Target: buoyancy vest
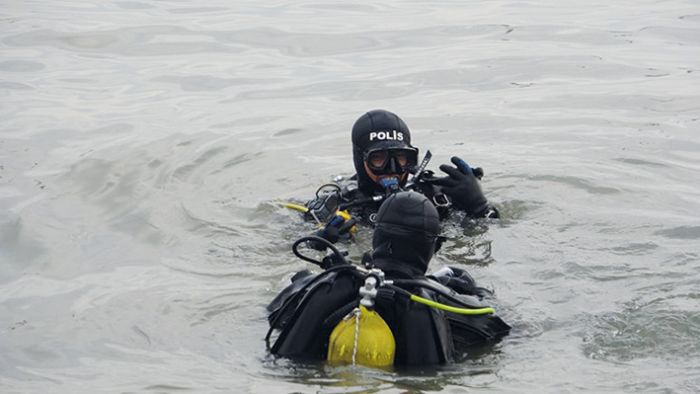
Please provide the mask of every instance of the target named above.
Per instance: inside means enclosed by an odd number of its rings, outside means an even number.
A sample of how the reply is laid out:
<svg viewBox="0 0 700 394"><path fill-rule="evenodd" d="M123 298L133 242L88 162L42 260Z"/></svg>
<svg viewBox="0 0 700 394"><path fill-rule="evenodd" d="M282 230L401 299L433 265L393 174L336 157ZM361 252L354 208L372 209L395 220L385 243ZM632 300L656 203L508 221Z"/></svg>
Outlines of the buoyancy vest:
<svg viewBox="0 0 700 394"><path fill-rule="evenodd" d="M273 354L289 358L322 360L327 357L330 334L340 321L358 305L358 290L362 283L362 279L343 270L326 276L310 287L300 299L295 307L293 315L287 318L271 350ZM452 361L453 345L449 323L441 311L398 297L395 301L378 299L374 309L390 328L396 344L394 365L429 365L442 364ZM416 289L417 294L423 297L434 299L435 295L423 289ZM287 297L293 296L289 292Z"/></svg>

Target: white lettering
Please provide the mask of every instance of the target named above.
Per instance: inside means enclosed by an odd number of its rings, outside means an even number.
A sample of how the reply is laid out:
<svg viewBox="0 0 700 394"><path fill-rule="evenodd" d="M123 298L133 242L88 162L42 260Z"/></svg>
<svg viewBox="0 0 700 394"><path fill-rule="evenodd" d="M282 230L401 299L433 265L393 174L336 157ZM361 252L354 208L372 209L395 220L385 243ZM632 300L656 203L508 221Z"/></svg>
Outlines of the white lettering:
<svg viewBox="0 0 700 394"><path fill-rule="evenodd" d="M391 130L389 131L384 131L370 132L369 137L369 141L380 140L392 140L403 141L404 137L403 133L395 130Z"/></svg>

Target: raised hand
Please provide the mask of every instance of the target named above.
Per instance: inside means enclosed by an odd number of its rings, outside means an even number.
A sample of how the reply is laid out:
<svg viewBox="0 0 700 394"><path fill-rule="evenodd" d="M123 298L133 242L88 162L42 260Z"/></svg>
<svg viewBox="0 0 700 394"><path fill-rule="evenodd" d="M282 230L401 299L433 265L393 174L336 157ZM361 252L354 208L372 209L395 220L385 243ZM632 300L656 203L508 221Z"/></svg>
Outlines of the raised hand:
<svg viewBox="0 0 700 394"><path fill-rule="evenodd" d="M473 169L468 164L458 157L455 156L450 159L455 166L444 164L439 167L441 171L445 172L448 176L432 181L436 184L442 187L442 191L450 197L454 206L465 211L472 216L482 216L489 209L488 202L483 193Z"/></svg>

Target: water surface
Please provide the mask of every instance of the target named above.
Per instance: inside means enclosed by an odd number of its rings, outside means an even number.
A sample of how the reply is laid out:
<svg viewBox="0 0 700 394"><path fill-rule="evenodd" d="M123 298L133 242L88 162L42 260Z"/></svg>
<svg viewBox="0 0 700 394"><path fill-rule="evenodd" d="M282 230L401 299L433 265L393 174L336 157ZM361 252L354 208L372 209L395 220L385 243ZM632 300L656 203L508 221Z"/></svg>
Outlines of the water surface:
<svg viewBox="0 0 700 394"><path fill-rule="evenodd" d="M3 393L74 392L462 392L465 388L496 392L697 392L700 388L700 270L700 189L695 181L700 165L700 9L695 1L517 1L385 1L345 5L328 1L212 2L108 1L6 2L0 10L0 386ZM264 348L265 306L297 270L309 267L290 253L291 242L314 228L273 203L278 199L305 199L336 174L351 175L350 127L359 114L378 107L399 113L412 129L414 145L434 152L433 169L455 154L486 170L482 188L503 213L503 220L465 229L454 218L444 231L453 238L431 264L436 269L449 263L469 270L482 283L497 290L499 312L514 326L512 334L490 351L437 370L403 373L297 364L269 357ZM354 257L370 244L366 234L350 250Z"/></svg>

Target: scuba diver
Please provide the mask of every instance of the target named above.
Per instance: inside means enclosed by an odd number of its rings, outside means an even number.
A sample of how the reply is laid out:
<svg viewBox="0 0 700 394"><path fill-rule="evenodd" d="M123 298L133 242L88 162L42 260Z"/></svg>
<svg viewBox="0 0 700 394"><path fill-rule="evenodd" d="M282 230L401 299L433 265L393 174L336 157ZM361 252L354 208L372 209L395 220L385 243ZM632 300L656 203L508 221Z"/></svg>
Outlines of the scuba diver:
<svg viewBox="0 0 700 394"><path fill-rule="evenodd" d="M411 145L411 134L405 122L394 113L384 110L372 110L359 117L352 128L353 161L357 173L347 180L337 176L334 183L323 185L316 191L316 197L303 207L295 206L304 213L307 219L313 219L326 227L315 234L334 243L339 235L347 235L348 226L334 214L339 211L347 212L344 218L353 217L364 223L373 224L376 219L376 212L382 201L390 194L400 190L413 190L425 195L434 204L443 220L454 209L463 211L471 218L499 218L499 212L489 204L481 189L479 181L483 175L482 168L472 168L460 158L452 157L453 166L444 164L439 167L447 176L438 177L426 167L432 155L428 150L424 159L418 164L418 149Z"/></svg>
<svg viewBox="0 0 700 394"><path fill-rule="evenodd" d="M478 345L493 344L509 333L510 326L496 316L494 310L483 303L493 295L490 291L477 286L471 276L463 270L444 268L430 276L426 276L429 261L445 239L440 234L440 218L436 207L422 194L411 191L401 191L387 197L377 212L371 252L361 266L349 263L331 242L315 236L303 237L293 244L294 255L325 268L319 275L305 270L296 274L289 285L268 305L270 329L265 339L272 354L293 359L326 360L334 364L358 364L373 367L439 365L453 362L456 350L466 350ZM299 252L298 247L310 239L323 244L333 252L321 261L317 261ZM269 342L274 331L280 331L272 347Z"/></svg>

